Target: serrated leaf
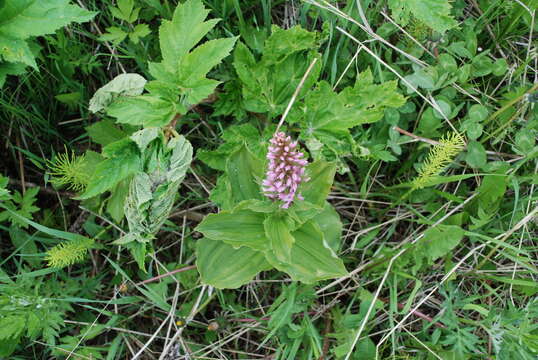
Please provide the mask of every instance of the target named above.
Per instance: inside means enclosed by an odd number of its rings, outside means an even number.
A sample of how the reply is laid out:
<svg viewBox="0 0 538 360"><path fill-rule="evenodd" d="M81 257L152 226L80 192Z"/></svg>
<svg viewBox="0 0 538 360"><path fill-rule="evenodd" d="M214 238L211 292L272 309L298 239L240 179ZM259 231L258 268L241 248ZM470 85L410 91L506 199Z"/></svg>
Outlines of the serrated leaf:
<svg viewBox="0 0 538 360"><path fill-rule="evenodd" d="M129 176L134 174L140 170L141 162L139 151L135 143L131 140L126 138L110 144L103 148L103 155L106 159L101 162L97 165L94 173L91 178L88 186L83 194L78 197L80 199L86 199L100 194L112 188L121 181Z"/></svg>
<svg viewBox="0 0 538 360"><path fill-rule="evenodd" d="M37 65L35 61L34 56L26 40L14 38L10 38L9 35L0 32L0 58L8 62L21 63L30 66L35 69L37 69Z"/></svg>
<svg viewBox="0 0 538 360"><path fill-rule="evenodd" d="M140 40L140 38L142 38L150 34L152 32L147 24L137 24L134 29L130 34L129 32L129 37L133 43L137 44Z"/></svg>
<svg viewBox="0 0 538 360"><path fill-rule="evenodd" d="M142 94L145 85L147 81L141 75L134 73L129 73L125 74L120 74L108 83L96 91L89 103L89 110L95 113L104 109L116 98L120 96L137 96Z"/></svg>
<svg viewBox="0 0 538 360"><path fill-rule="evenodd" d="M325 158L332 161L335 157L351 154L353 139L352 141L349 129L359 125L379 121L383 116L386 108L397 108L405 103L404 97L397 92L397 84L394 80L380 84L373 84L372 73L368 70L360 74L353 88L347 87L339 93L334 92L330 84L324 81L320 82L316 88L308 93L303 102L298 105L288 118L290 123L299 122L302 129L300 137L305 140L307 145L312 152L319 154L319 158ZM334 154L333 158L324 154L324 149L331 150Z"/></svg>
<svg viewBox="0 0 538 360"><path fill-rule="evenodd" d="M95 143L105 146L109 144L122 139L127 136L127 134L115 126L113 121L105 119L91 125L85 128L89 136Z"/></svg>
<svg viewBox="0 0 538 360"><path fill-rule="evenodd" d="M96 13L88 11L77 6L69 4L69 0L50 0L46 1L28 0L4 0L4 4L0 8L0 58L5 61L0 63L0 87L4 84L6 75L19 75L24 73L24 65L28 65L36 69L35 54L38 50L31 51L33 43L29 42L28 38L54 33L58 29L73 22L84 22L93 18Z"/></svg>
<svg viewBox="0 0 538 360"><path fill-rule="evenodd" d="M234 53L234 66L243 86L243 95L245 108L250 111L257 112L269 112L271 116L277 116L283 112L288 102L311 62L320 56L315 50L318 46L316 39L316 34L297 27L286 30L273 27L272 34L265 42L266 49L261 61L257 62L252 54L244 44L238 44ZM300 99L308 92L319 76L322 63L318 61L307 78L297 98Z"/></svg>
<svg viewBox="0 0 538 360"><path fill-rule="evenodd" d="M292 27L288 29L283 29L273 25L271 29L271 36L264 43L263 61L268 65L279 63L285 60L289 56L295 53L316 48L318 33L305 30L298 25Z"/></svg>
<svg viewBox="0 0 538 360"><path fill-rule="evenodd" d="M154 140L162 133L160 129L155 127L150 127L138 131L134 133L129 138L136 143L141 153L144 153L148 145Z"/></svg>
<svg viewBox="0 0 538 360"><path fill-rule="evenodd" d="M40 36L53 33L58 29L73 22L84 22L92 19L96 13L88 11L77 6L69 4L69 0L49 0L45 1L27 0L8 0L5 6L0 9L0 31L13 37L24 39L34 36Z"/></svg>
<svg viewBox="0 0 538 360"><path fill-rule="evenodd" d="M168 71L175 73L184 56L214 27L219 20L215 19L204 21L209 13L200 0L189 0L177 6L175 10L171 21L164 20L159 30L159 38L163 61Z"/></svg>
<svg viewBox="0 0 538 360"><path fill-rule="evenodd" d="M121 98L110 105L107 109L107 114L116 118L118 123L124 123L132 125L141 125L147 127L160 127L166 125L171 122L177 112L173 103L158 97L147 95L143 95L129 98Z"/></svg>
<svg viewBox="0 0 538 360"><path fill-rule="evenodd" d="M232 289L237 288L251 281L260 271L268 270L272 267L266 260L262 252L255 251L247 247L241 247L237 249L223 242L203 238L196 243L196 250L197 258L196 262L197 268L201 276L202 282L220 289L228 288Z"/></svg>
<svg viewBox="0 0 538 360"><path fill-rule="evenodd" d="M204 78L211 69L222 61L222 59L229 55L238 37L233 38L229 38L217 39L208 41L194 49L193 51L185 55L180 64L178 75L180 83L187 87L192 84L196 84L201 78Z"/></svg>
<svg viewBox="0 0 538 360"><path fill-rule="evenodd" d="M113 26L111 27L105 28L107 32L101 35L99 38L102 41L109 41L116 45L120 43L127 37L128 33L118 27Z"/></svg>
<svg viewBox="0 0 538 360"><path fill-rule="evenodd" d="M451 5L449 0L389 0L388 4L393 16L398 23L404 26L408 24L411 18L411 15L423 22L431 28L442 33L457 26L457 22L451 15Z"/></svg>
<svg viewBox="0 0 538 360"><path fill-rule="evenodd" d="M412 268L414 274L425 264L431 265L433 262L441 257L446 255L458 245L463 238L464 232L461 227L454 225L442 225L442 224L425 231L423 238L419 240L418 244L411 255L414 259L415 264Z"/></svg>
<svg viewBox="0 0 538 360"><path fill-rule="evenodd" d="M206 237L212 240L219 240L235 247L246 246L255 250L260 251L269 250L269 245L264 228L265 215L248 209L243 209L240 205L232 211L222 211L217 214L208 214L196 229Z"/></svg>
<svg viewBox="0 0 538 360"><path fill-rule="evenodd" d="M12 316L7 316L0 318L0 340L12 339L13 342L21 335L25 328L26 322L25 318L23 316L15 315L10 315Z"/></svg>
<svg viewBox="0 0 538 360"><path fill-rule="evenodd" d="M347 274L346 270L341 259L338 258L325 241L323 234L319 228L314 222L311 221L306 223L300 228L292 233L295 240L291 253L291 261L285 264L278 261L272 252L266 252L265 255L270 264L276 268L287 273L295 281L300 281L306 283L314 283L318 281L343 276Z"/></svg>

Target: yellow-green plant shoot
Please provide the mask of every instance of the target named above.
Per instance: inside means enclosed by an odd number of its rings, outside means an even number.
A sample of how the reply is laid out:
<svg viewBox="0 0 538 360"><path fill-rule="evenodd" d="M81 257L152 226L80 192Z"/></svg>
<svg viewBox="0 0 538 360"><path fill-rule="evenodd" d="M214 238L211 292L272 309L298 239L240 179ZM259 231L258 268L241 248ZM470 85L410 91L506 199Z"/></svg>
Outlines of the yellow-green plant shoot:
<svg viewBox="0 0 538 360"><path fill-rule="evenodd" d="M451 133L440 139L438 144L431 149L425 161L419 171L419 174L413 182L413 190L426 187L431 179L438 175L451 163L464 147L465 143L463 137L457 133Z"/></svg>

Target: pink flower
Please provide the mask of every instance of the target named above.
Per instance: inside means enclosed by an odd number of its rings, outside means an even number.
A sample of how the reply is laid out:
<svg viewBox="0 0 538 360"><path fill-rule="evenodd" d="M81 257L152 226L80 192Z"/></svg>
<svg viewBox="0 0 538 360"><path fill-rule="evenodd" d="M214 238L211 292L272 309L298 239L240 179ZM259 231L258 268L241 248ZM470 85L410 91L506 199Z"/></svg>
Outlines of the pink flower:
<svg viewBox="0 0 538 360"><path fill-rule="evenodd" d="M287 209L296 198L303 200L303 197L296 192L300 184L309 180L305 175L305 167L308 163L303 154L297 150L297 141L292 142L290 136L286 136L285 132L277 132L270 141L271 145L268 148L267 158L269 162L265 178L262 183L264 195L270 199L283 201L282 208Z"/></svg>

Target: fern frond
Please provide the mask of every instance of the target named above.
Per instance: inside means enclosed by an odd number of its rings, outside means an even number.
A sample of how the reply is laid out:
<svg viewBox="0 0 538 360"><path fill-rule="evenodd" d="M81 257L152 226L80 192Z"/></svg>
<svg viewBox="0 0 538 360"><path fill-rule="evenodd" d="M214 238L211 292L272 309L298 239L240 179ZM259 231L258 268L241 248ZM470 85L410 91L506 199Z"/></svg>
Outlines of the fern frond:
<svg viewBox="0 0 538 360"><path fill-rule="evenodd" d="M64 186L71 190L78 192L82 191L88 184L91 176L87 170L87 165L85 155L76 156L73 151L71 153L66 152L58 155L53 161L49 161L48 165L49 169L49 173L52 177L52 181L55 185Z"/></svg>
<svg viewBox="0 0 538 360"><path fill-rule="evenodd" d="M80 262L84 259L87 253L94 245L94 239L82 238L78 240L62 242L50 249L47 253L46 260L49 267L61 268L72 265L75 263Z"/></svg>
<svg viewBox="0 0 538 360"><path fill-rule="evenodd" d="M413 182L413 189L420 189L426 187L429 180L438 175L450 164L463 148L465 144L463 137L457 133L450 133L450 134L440 139L439 144L434 146L430 151L425 161L419 171L419 175Z"/></svg>

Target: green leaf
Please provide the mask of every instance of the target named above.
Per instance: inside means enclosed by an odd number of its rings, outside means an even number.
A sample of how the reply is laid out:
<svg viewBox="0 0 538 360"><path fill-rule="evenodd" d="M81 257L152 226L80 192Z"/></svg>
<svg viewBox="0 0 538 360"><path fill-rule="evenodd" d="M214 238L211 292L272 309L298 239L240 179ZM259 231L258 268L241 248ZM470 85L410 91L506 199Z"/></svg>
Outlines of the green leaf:
<svg viewBox="0 0 538 360"><path fill-rule="evenodd" d="M85 128L89 136L95 143L105 146L116 141L120 140L126 136L127 134L114 125L113 121L105 119L91 125Z"/></svg>
<svg viewBox="0 0 538 360"><path fill-rule="evenodd" d="M128 178L117 184L111 192L111 195L107 202L106 210L110 214L112 218L116 223L120 223L124 216L124 204L126 200L128 194L129 186L130 179Z"/></svg>
<svg viewBox="0 0 538 360"><path fill-rule="evenodd" d="M189 87L196 84L200 79L204 78L211 69L222 61L222 59L229 55L238 37L233 38L227 38L211 40L204 43L186 55L180 64L178 74L180 83L185 87Z"/></svg>
<svg viewBox="0 0 538 360"><path fill-rule="evenodd" d="M507 176L491 175L484 176L481 184L476 191L478 192L477 201L480 208L484 210L488 213L493 213L498 208L499 204L503 197L506 191L507 187Z"/></svg>
<svg viewBox="0 0 538 360"><path fill-rule="evenodd" d="M136 44L141 40L139 39L145 37L150 34L151 34L151 30L147 24L137 24L134 29L130 34L129 32L129 37L132 42Z"/></svg>
<svg viewBox="0 0 538 360"><path fill-rule="evenodd" d="M279 262L286 263L291 262L291 251L295 240L291 233L292 227L289 223L289 218L288 218L282 214L276 213L267 217L263 223L266 237L269 239L272 253Z"/></svg>
<svg viewBox="0 0 538 360"><path fill-rule="evenodd" d="M242 91L246 110L260 113L267 112L272 116L281 115L311 62L321 56L314 50L318 47L317 43L307 39L314 39L315 35L296 27L286 30L279 29L274 27L272 35L266 40L266 44L269 48L269 52L276 51L273 55L265 52L260 62L256 62L255 58L245 45L239 43L234 53L234 66L243 86ZM321 69L321 64L319 60L307 78L297 98L298 100L304 97L317 80Z"/></svg>
<svg viewBox="0 0 538 360"><path fill-rule="evenodd" d="M21 63L14 63L0 62L0 88L4 85L7 75L20 75L24 74L25 70L25 65Z"/></svg>
<svg viewBox="0 0 538 360"><path fill-rule="evenodd" d="M482 144L476 141L469 141L467 148L466 160L467 164L473 168L481 168L485 166L487 161L487 157L486 154L485 149Z"/></svg>
<svg viewBox="0 0 538 360"><path fill-rule="evenodd" d="M163 152L162 148L164 139L161 129L149 128L139 132L138 145L143 147L145 156L144 162L145 166L144 171L136 174L130 184L128 197L124 203L124 210L129 226L129 233L116 243L127 243L134 240L141 242L147 242L151 240L169 216L173 206L179 187L189 168L192 158L192 146L183 136L175 137L168 141ZM150 129L156 129L156 132Z"/></svg>
<svg viewBox="0 0 538 360"><path fill-rule="evenodd" d="M196 250L197 258L196 262L197 268L201 276L202 282L220 289L227 288L237 288L247 283L261 271L269 270L271 267L265 258L262 252L258 252L246 247L241 247L237 249L223 242L203 238L196 243Z"/></svg>
<svg viewBox="0 0 538 360"><path fill-rule="evenodd" d="M58 29L73 22L83 22L88 21L94 17L96 13L85 10L77 6L69 4L69 0L50 0L46 1L30 0L4 0L0 10L0 87L4 84L6 75L19 75L24 73L25 64L37 69L35 58L38 50L33 50L29 38L53 33Z"/></svg>
<svg viewBox="0 0 538 360"><path fill-rule="evenodd" d="M18 315L10 315L12 316L7 316L0 318L0 340L11 339L16 342L16 340L23 332L25 328L26 322L25 317Z"/></svg>
<svg viewBox="0 0 538 360"><path fill-rule="evenodd" d="M257 199L261 199L262 197L260 187L261 180L263 177L264 165L263 161L255 157L246 146L243 145L228 158L226 169L231 190L230 196L235 204L236 204L244 200Z"/></svg>
<svg viewBox="0 0 538 360"><path fill-rule="evenodd" d="M69 0L49 0L45 1L27 0L8 0L6 5L0 9L0 32L20 39L24 39L34 36L40 36L54 33L56 30L73 22L85 22L90 20L95 16L96 12L91 12L74 5L69 4Z"/></svg>
<svg viewBox="0 0 538 360"><path fill-rule="evenodd" d="M263 60L267 65L280 63L292 54L316 48L318 46L317 41L318 33L308 31L297 25L285 30L275 25L271 26L271 36L266 41L264 45Z"/></svg>
<svg viewBox="0 0 538 360"><path fill-rule="evenodd" d="M216 25L219 20L215 19L204 21L209 13L200 0L190 0L178 5L174 12L172 21L164 20L159 30L159 40L164 64L168 71L175 73L186 54Z"/></svg>
<svg viewBox="0 0 538 360"><path fill-rule="evenodd" d="M317 223L319 227L322 232L327 243L333 251L337 252L340 247L342 230L343 226L339 215L334 208L329 202L325 202L325 205L322 212L321 212L313 218L313 221Z"/></svg>
<svg viewBox="0 0 538 360"><path fill-rule="evenodd" d="M447 0L389 0L388 3L395 21L404 26L408 24L411 18L411 15L423 22L431 28L442 33L457 26L457 23L450 13L451 11L451 3Z"/></svg>
<svg viewBox="0 0 538 360"><path fill-rule="evenodd" d="M324 206L327 197L332 187L336 169L336 164L332 162L328 162L321 160L319 160L312 163L307 166L306 173L310 180L306 182L301 186L300 191L305 200L321 208Z"/></svg>
<svg viewBox="0 0 538 360"><path fill-rule="evenodd" d="M461 227L454 225L436 225L438 226L426 230L423 237L412 251L412 255L414 259L415 264L412 268L414 274L424 265L431 265L436 260L448 254L460 243L464 236L464 231Z"/></svg>
<svg viewBox="0 0 538 360"><path fill-rule="evenodd" d="M287 273L295 281L300 281L306 283L313 283L322 280L334 278L346 275L347 272L343 264L342 260L338 258L325 241L323 234L319 228L313 221L305 223L301 228L291 234L295 239L291 254L291 262L284 264L278 261L272 252L265 252L267 260L276 268Z"/></svg>
<svg viewBox="0 0 538 360"><path fill-rule="evenodd" d="M378 85L373 83L372 73L368 70L360 74L354 88L348 87L338 93L334 92L330 84L324 81L320 82L316 88L308 93L303 102L298 105L288 118L289 123L299 122L301 126L301 137L306 143L312 153L321 155L314 157L332 160L337 157L351 154L353 141L350 134L349 129L359 125L379 121L383 116L386 108L396 108L402 106L405 102L404 97L397 92L397 82L391 81ZM331 157L326 153L332 153Z"/></svg>
<svg viewBox="0 0 538 360"><path fill-rule="evenodd" d="M31 265L35 268L39 266L41 261L39 257L34 256L38 254L38 250L34 240L33 241L33 236L31 236L23 230L16 227L12 227L9 231L10 238L12 243L18 250L23 259L27 261Z"/></svg>
<svg viewBox="0 0 538 360"><path fill-rule="evenodd" d="M94 113L95 113L104 109L118 97L123 96L137 96L142 94L145 85L147 81L140 75L135 73L128 73L126 74L120 74L108 83L96 91L89 103L89 110Z"/></svg>
<svg viewBox="0 0 538 360"><path fill-rule="evenodd" d="M155 127L149 127L151 128L146 128L138 131L134 133L129 138L136 143L141 153L144 153L148 145L154 140L159 137L162 133L160 129Z"/></svg>
<svg viewBox="0 0 538 360"><path fill-rule="evenodd" d="M265 215L251 210L242 208L241 204L232 211L222 211L217 214L208 214L196 229L209 239L222 241L235 247L246 246L258 251L268 250L270 245L264 230L264 225Z"/></svg>
<svg viewBox="0 0 538 360"><path fill-rule="evenodd" d="M27 42L23 39L11 38L7 35L1 32L0 33L0 58L8 62L21 63L33 67L31 68L37 69L37 65L35 61L34 56Z"/></svg>
<svg viewBox="0 0 538 360"><path fill-rule="evenodd" d="M107 158L99 163L96 168L84 193L77 198L81 199L87 199L100 194L111 189L122 180L140 171L141 161L138 148L132 140L126 138L110 144L103 148L103 155Z"/></svg>
<svg viewBox="0 0 538 360"><path fill-rule="evenodd" d="M174 103L164 99L148 95L126 98L120 98L111 104L107 109L107 114L116 118L118 123L124 123L132 125L141 125L145 127L160 127L169 124L177 113L177 110Z"/></svg>
<svg viewBox="0 0 538 360"><path fill-rule="evenodd" d="M111 27L105 28L107 32L101 35L99 38L102 41L109 41L116 45L120 43L127 37L128 33L118 27L113 26Z"/></svg>

